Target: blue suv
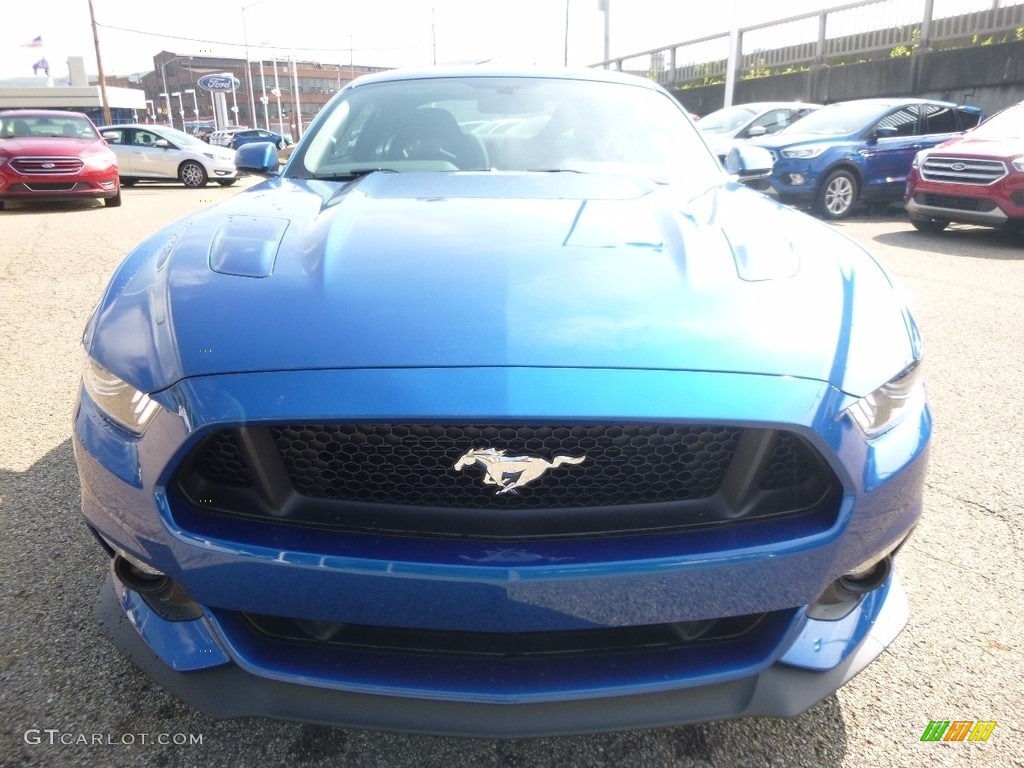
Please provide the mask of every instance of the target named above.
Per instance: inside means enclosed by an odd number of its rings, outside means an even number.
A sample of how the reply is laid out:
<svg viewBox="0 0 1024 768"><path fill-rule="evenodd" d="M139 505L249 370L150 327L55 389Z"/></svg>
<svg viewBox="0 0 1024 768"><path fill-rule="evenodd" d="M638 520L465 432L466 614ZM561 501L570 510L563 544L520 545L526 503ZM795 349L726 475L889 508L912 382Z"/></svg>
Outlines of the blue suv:
<svg viewBox="0 0 1024 768"><path fill-rule="evenodd" d="M983 116L980 108L924 99L875 98L836 103L817 110L772 136L752 139L751 143L770 149L774 157L773 173L764 181L783 202L814 209L815 214L827 219L840 219L848 216L859 202L884 204L900 200L913 159L918 151L934 146L978 124Z"/></svg>

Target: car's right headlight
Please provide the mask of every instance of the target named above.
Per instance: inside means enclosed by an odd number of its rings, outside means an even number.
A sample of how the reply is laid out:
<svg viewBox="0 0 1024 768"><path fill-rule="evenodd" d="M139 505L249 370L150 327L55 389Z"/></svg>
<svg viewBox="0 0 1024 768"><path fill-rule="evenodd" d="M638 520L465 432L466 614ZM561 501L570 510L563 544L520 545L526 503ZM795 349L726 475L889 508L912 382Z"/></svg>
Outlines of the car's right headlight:
<svg viewBox="0 0 1024 768"><path fill-rule="evenodd" d="M857 401L846 410L868 439L878 437L896 426L905 416L918 408L925 398L923 375L923 367L920 360L915 360L912 364L873 392Z"/></svg>
<svg viewBox="0 0 1024 768"><path fill-rule="evenodd" d="M119 428L135 436L141 436L149 424L159 411L160 405L146 394L136 389L91 359L87 358L82 377L83 386L90 399L105 418Z"/></svg>

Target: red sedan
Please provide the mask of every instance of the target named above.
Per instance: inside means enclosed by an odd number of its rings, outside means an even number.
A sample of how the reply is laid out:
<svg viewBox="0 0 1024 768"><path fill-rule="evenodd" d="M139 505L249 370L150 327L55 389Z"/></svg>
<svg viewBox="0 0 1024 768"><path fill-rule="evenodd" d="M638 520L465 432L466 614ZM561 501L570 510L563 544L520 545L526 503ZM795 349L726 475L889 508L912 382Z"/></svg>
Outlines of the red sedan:
<svg viewBox="0 0 1024 768"><path fill-rule="evenodd" d="M49 110L0 110L0 211L8 200L36 200L65 201L86 198L102 198L106 206L116 207L122 204L116 157L88 117L81 113Z"/></svg>

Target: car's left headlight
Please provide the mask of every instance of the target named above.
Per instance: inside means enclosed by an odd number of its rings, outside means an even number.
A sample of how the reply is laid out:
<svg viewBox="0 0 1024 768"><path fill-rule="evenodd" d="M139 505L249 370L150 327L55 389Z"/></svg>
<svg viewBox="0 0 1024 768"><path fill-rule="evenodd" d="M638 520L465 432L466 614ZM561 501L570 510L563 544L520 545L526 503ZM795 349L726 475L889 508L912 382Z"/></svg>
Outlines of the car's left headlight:
<svg viewBox="0 0 1024 768"><path fill-rule="evenodd" d="M141 436L160 409L160 405L144 393L136 389L91 359L87 358L82 377L83 386L89 397L103 415L117 427L135 436Z"/></svg>
<svg viewBox="0 0 1024 768"><path fill-rule="evenodd" d="M894 427L909 413L918 408L925 398L923 375L923 367L920 360L916 360L896 376L868 395L860 399L846 410L868 439L880 436Z"/></svg>
<svg viewBox="0 0 1024 768"><path fill-rule="evenodd" d="M116 156L112 153L92 153L83 155L82 158L85 168L98 171L108 169L116 164Z"/></svg>
<svg viewBox="0 0 1024 768"><path fill-rule="evenodd" d="M1011 163L1014 169L1019 172L1024 172L1024 157L1016 157Z"/></svg>

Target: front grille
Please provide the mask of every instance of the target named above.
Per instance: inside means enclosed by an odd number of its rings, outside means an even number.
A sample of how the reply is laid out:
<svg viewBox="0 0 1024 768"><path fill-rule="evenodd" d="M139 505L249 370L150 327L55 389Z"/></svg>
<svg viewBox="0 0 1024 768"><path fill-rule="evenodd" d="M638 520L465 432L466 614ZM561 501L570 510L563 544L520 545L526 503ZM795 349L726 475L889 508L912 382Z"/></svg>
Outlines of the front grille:
<svg viewBox="0 0 1024 768"><path fill-rule="evenodd" d="M996 209L996 203L988 198L978 197L943 195L932 193L923 193L914 198L920 204L932 207L955 210L974 212L987 212Z"/></svg>
<svg viewBox="0 0 1024 768"><path fill-rule="evenodd" d="M364 626L335 622L303 620L243 613L238 616L255 632L273 641L334 647L340 649L381 653L424 654L460 657L480 657L504 659L591 655L682 648L735 641L757 629L771 614L755 614L713 619L640 626L629 626L560 631L501 633Z"/></svg>
<svg viewBox="0 0 1024 768"><path fill-rule="evenodd" d="M174 484L192 506L208 513L290 525L352 531L451 538L528 539L631 534L740 523L792 515L835 511L840 485L819 455L800 436L782 431L710 425L554 425L294 424L221 430L202 440L178 469Z"/></svg>
<svg viewBox="0 0 1024 768"><path fill-rule="evenodd" d="M445 506L469 509L531 509L585 507L705 498L717 491L736 447L740 430L717 427L549 427L359 425L355 426L289 426L272 429L291 482L300 494L317 498L417 506ZM581 464L552 467L543 474L543 490L531 491L529 485L507 498L496 493L497 487L480 482L484 468L455 471L454 466L470 446L515 446L515 452L557 461L557 457L586 457Z"/></svg>
<svg viewBox="0 0 1024 768"><path fill-rule="evenodd" d="M927 181L966 184L982 186L992 184L1007 175L1007 168L1002 161L970 158L931 156L922 163L920 170L921 177Z"/></svg>
<svg viewBox="0 0 1024 768"><path fill-rule="evenodd" d="M11 168L21 175L71 175L79 173L84 167L83 161L77 157L21 157L15 158L10 161Z"/></svg>

